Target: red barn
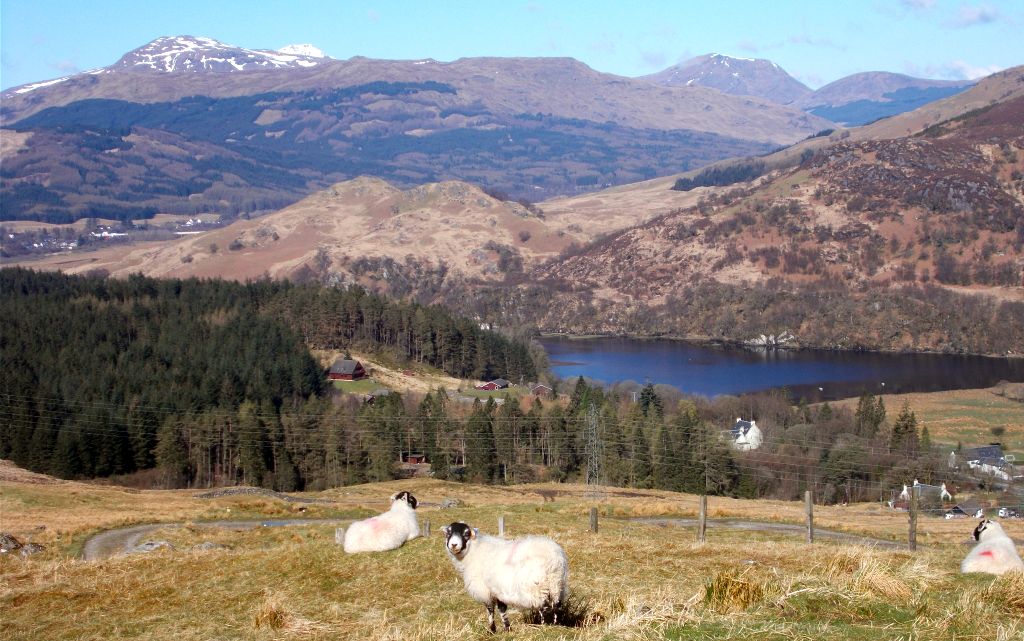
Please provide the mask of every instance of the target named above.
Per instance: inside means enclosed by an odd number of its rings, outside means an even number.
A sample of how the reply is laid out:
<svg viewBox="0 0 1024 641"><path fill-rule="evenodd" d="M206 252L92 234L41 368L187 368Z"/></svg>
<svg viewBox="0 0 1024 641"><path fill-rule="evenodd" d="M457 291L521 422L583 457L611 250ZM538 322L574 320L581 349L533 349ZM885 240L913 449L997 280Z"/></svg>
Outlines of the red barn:
<svg viewBox="0 0 1024 641"><path fill-rule="evenodd" d="M365 369L359 361L350 359L339 358L331 366L328 376L330 380L358 380L367 377Z"/></svg>

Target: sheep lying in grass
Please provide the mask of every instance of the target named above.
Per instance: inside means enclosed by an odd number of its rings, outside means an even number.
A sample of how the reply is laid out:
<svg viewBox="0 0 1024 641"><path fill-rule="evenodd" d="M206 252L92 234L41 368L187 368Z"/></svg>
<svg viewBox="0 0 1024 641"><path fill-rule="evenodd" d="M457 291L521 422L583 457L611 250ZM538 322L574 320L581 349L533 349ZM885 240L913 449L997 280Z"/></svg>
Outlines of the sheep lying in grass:
<svg viewBox="0 0 1024 641"><path fill-rule="evenodd" d="M1024 572L1024 563L1018 553L1012 540L1005 532L999 523L983 518L973 533L973 538L979 542L968 554L961 564L961 573L979 572L1000 575L1006 572L1015 570Z"/></svg>
<svg viewBox="0 0 1024 641"><path fill-rule="evenodd" d="M380 515L352 523L344 533L343 548L346 553L352 553L389 550L397 548L420 535L419 526L415 511L417 500L407 490L397 493L391 497L392 504L389 510Z"/></svg>
<svg viewBox="0 0 1024 641"><path fill-rule="evenodd" d="M508 606L520 609L539 609L545 621L549 612L553 623L557 624L557 611L568 595L568 561L564 550L551 538L534 536L513 540L509 540L479 534L478 530L460 522L455 522L442 529L446 539L446 548L454 566L462 574L467 592L475 600L483 604L487 612L490 631L495 632L494 609L496 605L506 632L510 629L507 613Z"/></svg>

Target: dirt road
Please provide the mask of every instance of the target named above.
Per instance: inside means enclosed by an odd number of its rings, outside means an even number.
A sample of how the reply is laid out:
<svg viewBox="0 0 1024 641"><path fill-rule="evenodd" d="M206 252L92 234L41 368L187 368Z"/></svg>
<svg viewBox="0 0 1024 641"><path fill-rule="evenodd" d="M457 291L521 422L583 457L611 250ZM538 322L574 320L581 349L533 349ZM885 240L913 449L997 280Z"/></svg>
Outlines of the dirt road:
<svg viewBox="0 0 1024 641"><path fill-rule="evenodd" d="M157 523L110 530L99 533L88 539L83 546L82 555L83 560L95 560L126 553L139 544L146 535L156 530L183 527L185 523ZM340 525L349 522L335 519L270 519L264 520L191 522L191 526L206 528L224 528L240 530L254 529L258 527L272 527L306 525L335 524Z"/></svg>

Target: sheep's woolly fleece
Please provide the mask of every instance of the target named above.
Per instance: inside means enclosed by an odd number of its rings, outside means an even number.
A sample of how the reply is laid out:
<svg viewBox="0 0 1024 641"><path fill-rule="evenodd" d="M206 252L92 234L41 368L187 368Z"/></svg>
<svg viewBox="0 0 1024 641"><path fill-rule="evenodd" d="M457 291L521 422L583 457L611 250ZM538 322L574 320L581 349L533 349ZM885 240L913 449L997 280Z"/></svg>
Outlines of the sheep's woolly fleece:
<svg viewBox="0 0 1024 641"><path fill-rule="evenodd" d="M975 529L973 535L978 543L968 554L961 564L961 572L965 573L976 572L1000 575L1010 571L1024 571L1024 563L1016 550L1014 542L1005 532L999 523L984 518Z"/></svg>
<svg viewBox="0 0 1024 641"><path fill-rule="evenodd" d="M346 553L385 551L399 548L407 541L414 539L420 535L418 520L415 510L418 501L409 492L401 491L391 497L392 504L389 510L377 516L352 523L344 533L343 548Z"/></svg>

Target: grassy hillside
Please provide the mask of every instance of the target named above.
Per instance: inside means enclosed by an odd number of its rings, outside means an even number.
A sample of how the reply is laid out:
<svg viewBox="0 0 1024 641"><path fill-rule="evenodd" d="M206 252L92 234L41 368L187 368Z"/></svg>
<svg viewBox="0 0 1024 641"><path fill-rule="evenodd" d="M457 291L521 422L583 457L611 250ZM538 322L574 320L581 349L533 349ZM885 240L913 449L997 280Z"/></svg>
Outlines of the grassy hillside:
<svg viewBox="0 0 1024 641"><path fill-rule="evenodd" d="M624 517L696 514L696 497L663 492L605 490L598 498L581 485L481 487L428 480L400 481L331 490L314 496L334 500L330 507L310 506L308 513L353 517L382 509L387 496L402 487L421 497L421 519L430 519L434 536L418 539L394 552L346 556L334 542L333 526L262 528L241 532L190 527L153 533L176 544L177 550L87 562L71 559L69 541L90 530L128 522L209 518L230 509L254 515L278 515L297 510L296 504L260 497L197 499L188 491L133 492L68 482L32 483L6 466L0 467L0 502L6 530L52 544L47 552L27 559L0 557L0 602L8 639L401 639L490 638L481 606L470 600L444 553L439 527L460 519L493 534L497 517L504 514L508 535L546 534L561 542L569 554L572 589L584 626L576 629L527 625L519 614L512 616L513 638L522 639L926 639L1012 639L1022 632L1024 575L995 579L956 573L973 522L922 519L918 554L822 542L809 547L796 536L714 528L704 546L694 543L693 530L642 524ZM816 509L817 525L896 540L904 537L907 517L870 504ZM801 506L795 503L742 501L711 498L710 516L800 522ZM589 507L598 506L602 515L600 533L588 532ZM448 496L461 499L461 507L441 511L437 505ZM188 548L207 540L227 547L199 552ZM1007 523L1011 536L1024 537L1024 523Z"/></svg>

